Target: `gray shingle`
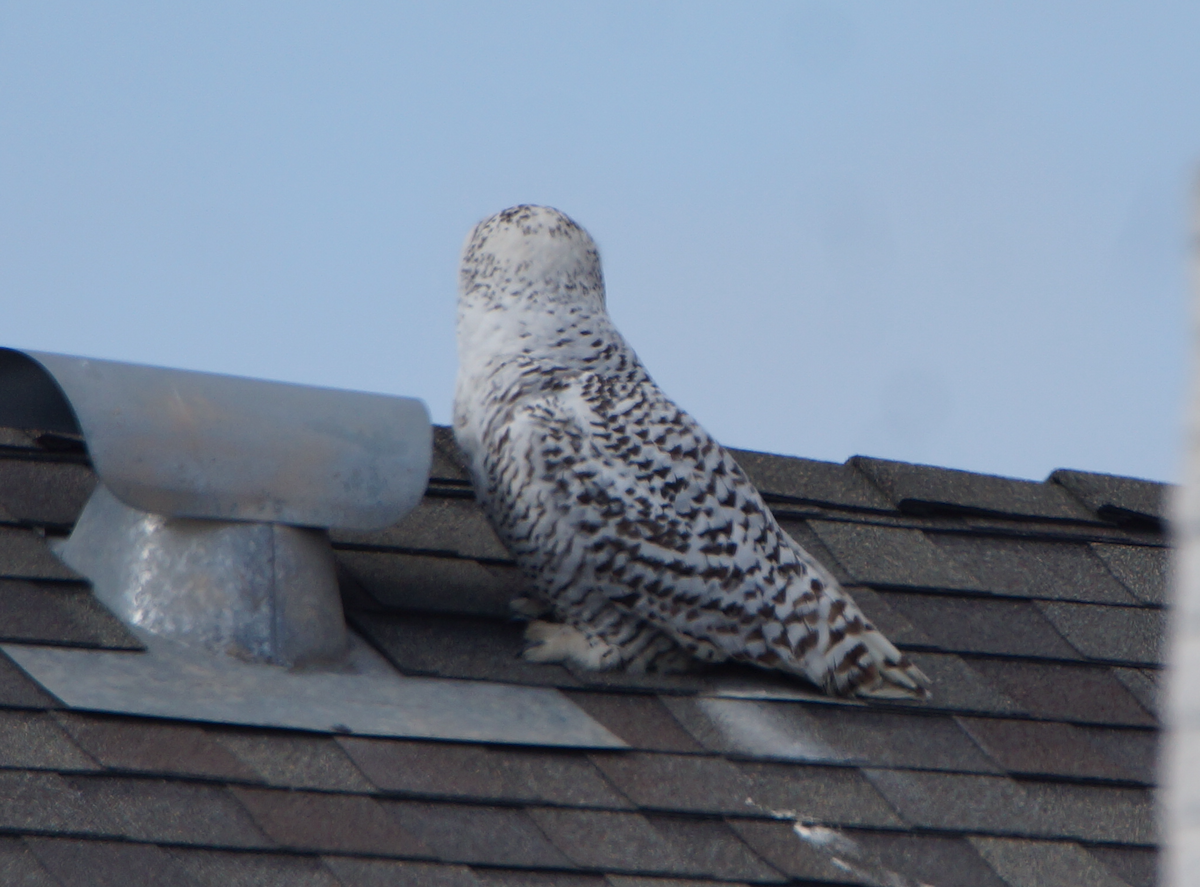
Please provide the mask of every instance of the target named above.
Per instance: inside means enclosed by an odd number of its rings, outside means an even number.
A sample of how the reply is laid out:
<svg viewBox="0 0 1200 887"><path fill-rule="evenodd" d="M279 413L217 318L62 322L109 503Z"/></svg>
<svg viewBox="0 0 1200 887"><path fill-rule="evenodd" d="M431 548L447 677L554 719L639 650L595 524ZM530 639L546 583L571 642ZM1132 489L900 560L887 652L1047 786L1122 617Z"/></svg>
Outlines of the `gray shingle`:
<svg viewBox="0 0 1200 887"><path fill-rule="evenodd" d="M0 579L0 641L93 647L111 649L141 650L143 646L114 615L98 601L85 585L72 583L37 583L25 581Z"/></svg>
<svg viewBox="0 0 1200 887"><path fill-rule="evenodd" d="M1167 497L1170 487L1161 483L1118 476L1061 469L1053 472L1048 480L1061 486L1103 519L1119 523L1131 522L1136 523L1147 522L1156 526L1167 519Z"/></svg>
<svg viewBox="0 0 1200 887"><path fill-rule="evenodd" d="M686 732L657 697L645 694L625 694L586 692L567 692L567 696L590 716L627 743L631 749L656 751L692 752L701 750L701 746Z"/></svg>
<svg viewBox="0 0 1200 887"><path fill-rule="evenodd" d="M407 794L471 800L517 801L617 809L630 808L630 802L613 789L584 753L544 750L512 749L475 745L345 737L338 741L362 771L382 790Z"/></svg>
<svg viewBox="0 0 1200 887"><path fill-rule="evenodd" d="M435 480L468 483L470 479L466 467L465 458L454 439L451 427L434 425L433 430L433 459L431 469L431 478Z"/></svg>
<svg viewBox="0 0 1200 887"><path fill-rule="evenodd" d="M153 845L108 841L83 841L29 837L26 841L43 866L54 875L63 887L128 887L134 877L133 883L175 885L182 887L197 887L197 883L175 862L170 854Z"/></svg>
<svg viewBox="0 0 1200 887"><path fill-rule="evenodd" d="M131 719L62 712L57 715L59 722L79 745L106 768L157 774L174 774L240 781L256 781L256 774L219 745L201 728L195 725L164 722L151 719Z"/></svg>
<svg viewBox="0 0 1200 887"><path fill-rule="evenodd" d="M994 660L974 660L972 667L1034 717L1083 723L1129 726L1154 726L1154 720L1107 668L1061 664Z"/></svg>
<svg viewBox="0 0 1200 887"><path fill-rule="evenodd" d="M881 593L891 610L898 613L919 629L929 644L950 652L984 653L1079 660L1080 655L1060 634L1031 602L957 597L941 594L892 593Z"/></svg>
<svg viewBox="0 0 1200 887"><path fill-rule="evenodd" d="M845 589L871 623L891 641L898 646L911 645L930 646L934 643L925 632L906 617L901 608L895 607L891 604L899 599L897 594L876 591L865 586L852 586Z"/></svg>
<svg viewBox="0 0 1200 887"><path fill-rule="evenodd" d="M525 810L487 806L477 806L409 801L386 801L381 802L405 829L433 849L438 857L449 862L501 866L541 868L572 868L571 861L556 848ZM604 814L616 817L629 814Z"/></svg>
<svg viewBox="0 0 1200 887"><path fill-rule="evenodd" d="M49 714L0 710L0 767L81 771L98 769L96 763L75 744Z"/></svg>
<svg viewBox="0 0 1200 887"><path fill-rule="evenodd" d="M987 590L969 570L950 559L919 530L829 521L810 520L808 524L846 570L855 583L867 585L981 591Z"/></svg>
<svg viewBox="0 0 1200 887"><path fill-rule="evenodd" d="M53 877L40 863L23 840L19 837L1 836L0 841L0 883L12 887L63 887L62 883Z"/></svg>
<svg viewBox="0 0 1200 887"><path fill-rule="evenodd" d="M345 887L318 859L273 853L250 853L213 850L175 849L168 851L176 864L188 874L195 883L204 887ZM174 882L166 880L147 880L146 883L173 887Z"/></svg>
<svg viewBox="0 0 1200 887"><path fill-rule="evenodd" d="M1165 628L1165 615L1163 610L1038 601L1037 605L1073 647L1092 660L1155 665L1162 663Z"/></svg>
<svg viewBox="0 0 1200 887"><path fill-rule="evenodd" d="M841 464L741 450L730 450L735 459L761 493L770 496L851 508L891 511L892 507L885 497L857 472Z"/></svg>
<svg viewBox="0 0 1200 887"><path fill-rule="evenodd" d="M737 766L749 784L748 799L755 803L745 805L742 812L780 815L810 823L896 828L904 825L885 800L855 768L806 765L801 767L786 764L738 762Z"/></svg>
<svg viewBox="0 0 1200 887"><path fill-rule="evenodd" d="M538 686L578 687L582 682L560 665L530 663L519 658L523 645L523 625L513 622L414 613L396 614L377 614L348 611L347 617L351 624L374 644L399 669L406 674L503 681Z"/></svg>
<svg viewBox="0 0 1200 887"><path fill-rule="evenodd" d="M70 778L70 784L92 808L104 812L104 833L147 842L212 846L258 848L270 847L272 843L259 830L252 819L224 787L157 779L118 777L77 777Z"/></svg>
<svg viewBox="0 0 1200 887"><path fill-rule="evenodd" d="M609 781L641 808L702 813L748 813L747 802L751 794L751 785L738 768L719 757L632 752L591 754L591 759L605 775Z"/></svg>
<svg viewBox="0 0 1200 887"><path fill-rule="evenodd" d="M1122 545L1103 543L1092 543L1091 548L1098 555L1108 568L1132 593L1145 603L1167 604L1168 592L1167 573L1170 553L1168 549L1157 547Z"/></svg>
<svg viewBox="0 0 1200 887"><path fill-rule="evenodd" d="M336 550L336 561L374 598L385 606L393 608L508 618L508 602L526 587L516 568L485 565L466 559L361 551Z"/></svg>
<svg viewBox="0 0 1200 887"><path fill-rule="evenodd" d="M1116 678L1155 719L1160 717L1159 707L1161 694L1160 679L1160 672L1149 669L1121 668L1114 668L1110 670Z"/></svg>
<svg viewBox="0 0 1200 887"><path fill-rule="evenodd" d="M870 769L864 771L865 775L906 820L916 825L945 831L1014 834L1059 833L1056 824L1047 822L1044 814L1015 781L1004 777Z"/></svg>
<svg viewBox="0 0 1200 887"><path fill-rule="evenodd" d="M1115 780L1132 780L1138 778L1134 773L1111 758L1090 742L1087 729L1059 723L1006 719L961 717L959 722L978 744L1003 768L1010 773L1075 778L1091 778Z"/></svg>
<svg viewBox="0 0 1200 887"><path fill-rule="evenodd" d="M332 856L324 856L323 860L328 868L336 875L339 887L480 887L481 881L465 866L408 861L366 859Z"/></svg>
<svg viewBox="0 0 1200 887"><path fill-rule="evenodd" d="M751 849L776 869L794 878L825 884L863 884L857 876L833 861L834 855L821 848L819 843L804 839L797 834L794 823L789 821L730 820L728 824ZM824 829L816 832L823 836Z"/></svg>
<svg viewBox="0 0 1200 887"><path fill-rule="evenodd" d="M861 471L883 490L900 510L919 514L966 512L1049 519L1088 520L1092 515L1055 485L935 467L857 456L850 459L848 464Z"/></svg>
<svg viewBox="0 0 1200 887"><path fill-rule="evenodd" d="M1044 782L1022 782L1022 788L1044 813L1027 833L1072 838L1091 843L1139 844L1148 845L1156 843L1158 839L1155 806L1152 792L1148 789Z"/></svg>
<svg viewBox="0 0 1200 887"><path fill-rule="evenodd" d="M38 579L82 581L80 576L56 558L39 535L32 530L13 527L0 527L0 578L17 579Z"/></svg>
<svg viewBox="0 0 1200 887"><path fill-rule="evenodd" d="M509 561L511 557L495 534L478 504L473 499L457 498L441 498L426 496L413 511L399 523L380 531L369 532L336 530L330 533L335 545L354 545L436 552L462 557Z"/></svg>
<svg viewBox="0 0 1200 887"><path fill-rule="evenodd" d="M68 780L53 772L0 771L0 829L11 831L28 831L86 833L95 833L111 825L105 815Z"/></svg>
<svg viewBox="0 0 1200 887"><path fill-rule="evenodd" d="M0 506L9 514L23 523L64 527L75 523L96 483L95 475L86 465L70 462L0 459Z"/></svg>
<svg viewBox="0 0 1200 887"><path fill-rule="evenodd" d="M425 844L399 825L380 803L369 797L324 793L235 787L230 790L269 837L280 846L307 852L341 853L415 857L429 857L434 855Z"/></svg>
<svg viewBox="0 0 1200 887"><path fill-rule="evenodd" d="M374 787L332 738L280 731L258 732L249 730L217 729L209 727L207 731L214 741L233 755L258 778L275 787L298 788L348 792L370 792Z"/></svg>
<svg viewBox="0 0 1200 887"><path fill-rule="evenodd" d="M559 850L571 858L574 863L581 867L630 872L695 873L680 853L654 829L648 820L640 814L573 810L535 809L530 812L537 824Z"/></svg>
<svg viewBox="0 0 1200 887"><path fill-rule="evenodd" d="M58 708L60 704L57 699L49 695L6 655L0 650L0 705L5 706L45 709Z"/></svg>
<svg viewBox="0 0 1200 887"><path fill-rule="evenodd" d="M1135 604L1139 602L1112 575L1086 544L955 534L929 534L941 557L979 579L977 588L995 593L1023 597L1115 604Z"/></svg>
<svg viewBox="0 0 1200 887"><path fill-rule="evenodd" d="M687 867L681 872L728 880L744 880L759 883L779 883L787 880L761 859L743 839L726 824L716 820L688 819L660 815L647 817L657 832L674 846L686 861Z"/></svg>
<svg viewBox="0 0 1200 887"><path fill-rule="evenodd" d="M1157 780L1157 769L1160 733L1156 730L1084 727L1080 729L1088 739L1091 745L1131 775L1127 778L1153 785Z"/></svg>
<svg viewBox="0 0 1200 887"><path fill-rule="evenodd" d="M941 709L962 712L981 712L997 714L1019 714L1027 710L974 667L978 660L968 661L957 655L938 653L910 652L908 657L930 678L933 695L929 702L912 704L924 707L934 706Z"/></svg>
<svg viewBox="0 0 1200 887"><path fill-rule="evenodd" d="M945 887L1008 887L983 860L966 839L925 835L918 836L885 832L856 831L850 836L869 861L873 862L881 869L901 874L921 883Z"/></svg>
<svg viewBox="0 0 1200 887"><path fill-rule="evenodd" d="M989 838L970 838L971 842L982 857L1013 887L1077 887L1084 884L1090 887L1129 887L1115 875L1077 844L1070 842L1055 842Z"/></svg>
<svg viewBox="0 0 1200 887"><path fill-rule="evenodd" d="M1125 881L1131 887L1158 887L1158 853L1155 849L1124 847L1101 847L1093 846L1088 848L1088 853L1101 861L1108 870Z"/></svg>

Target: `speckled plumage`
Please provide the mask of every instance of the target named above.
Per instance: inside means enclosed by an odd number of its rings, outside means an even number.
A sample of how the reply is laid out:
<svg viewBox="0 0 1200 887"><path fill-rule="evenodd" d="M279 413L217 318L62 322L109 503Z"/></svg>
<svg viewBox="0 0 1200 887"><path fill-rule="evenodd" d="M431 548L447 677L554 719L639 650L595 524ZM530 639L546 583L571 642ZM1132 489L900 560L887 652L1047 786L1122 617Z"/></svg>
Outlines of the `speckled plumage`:
<svg viewBox="0 0 1200 887"><path fill-rule="evenodd" d="M518 604L527 615L552 614L529 625L527 659L574 662L587 668L675 668L691 656L706 661L736 660L801 676L834 694L923 695L926 679L862 614L829 573L783 531L730 454L660 390L608 318L598 252L587 233L562 213L546 207L518 206L482 221L467 240L461 260L457 334L460 365L455 401L454 432L469 461L477 495L495 529L535 588L537 599Z"/></svg>

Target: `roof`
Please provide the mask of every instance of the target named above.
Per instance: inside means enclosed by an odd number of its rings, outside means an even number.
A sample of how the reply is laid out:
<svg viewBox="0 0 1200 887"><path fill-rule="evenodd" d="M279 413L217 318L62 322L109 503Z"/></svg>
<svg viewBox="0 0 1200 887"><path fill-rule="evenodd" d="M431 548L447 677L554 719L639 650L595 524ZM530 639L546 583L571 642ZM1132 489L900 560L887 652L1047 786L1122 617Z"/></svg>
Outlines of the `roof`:
<svg viewBox="0 0 1200 887"><path fill-rule="evenodd" d="M736 451L787 531L837 574L870 618L933 679L932 701L868 703L825 698L779 676L730 665L677 676L590 673L520 660L521 630L505 609L522 580L478 508L448 429L437 429L433 477L421 506L403 522L380 533L334 533L347 621L403 673L557 688L629 747L605 750L381 738L138 718L68 709L0 653L0 883L33 885L230 884L639 887L737 883L929 884L938 887L985 887L1081 884L1146 887L1154 883L1156 834L1153 795L1166 558L1162 484L1065 470L1040 483L864 458L840 464ZM0 428L0 638L6 642L136 651L141 645L49 551L45 540L68 532L95 483L84 451L70 436Z"/></svg>

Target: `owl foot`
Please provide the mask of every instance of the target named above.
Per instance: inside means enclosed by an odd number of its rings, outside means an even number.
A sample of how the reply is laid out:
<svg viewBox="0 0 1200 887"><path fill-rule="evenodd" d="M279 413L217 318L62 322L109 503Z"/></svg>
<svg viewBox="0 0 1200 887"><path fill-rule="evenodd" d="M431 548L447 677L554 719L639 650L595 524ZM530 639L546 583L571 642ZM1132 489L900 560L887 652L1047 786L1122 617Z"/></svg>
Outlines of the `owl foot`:
<svg viewBox="0 0 1200 887"><path fill-rule="evenodd" d="M537 596L529 595L522 595L510 600L508 605L510 613L514 619L526 621L538 619L551 611L552 607L548 600Z"/></svg>
<svg viewBox="0 0 1200 887"><path fill-rule="evenodd" d="M521 656L528 661L546 663L571 663L588 670L605 670L621 663L621 653L619 648L572 625L533 620L526 628L525 634L526 646Z"/></svg>

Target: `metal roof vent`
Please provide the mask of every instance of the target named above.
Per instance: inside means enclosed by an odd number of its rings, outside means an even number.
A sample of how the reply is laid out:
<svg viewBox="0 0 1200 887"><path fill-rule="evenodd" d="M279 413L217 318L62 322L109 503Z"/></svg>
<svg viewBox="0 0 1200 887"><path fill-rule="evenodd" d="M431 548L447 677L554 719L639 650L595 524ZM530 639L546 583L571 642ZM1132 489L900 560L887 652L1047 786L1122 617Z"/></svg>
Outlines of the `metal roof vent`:
<svg viewBox="0 0 1200 887"><path fill-rule="evenodd" d="M394 524L418 504L426 486L431 458L431 426L426 408L419 400L0 348L0 423L83 435L99 482L70 537L55 549L62 559L92 581L95 594L125 622L160 636L248 661L290 666L336 661L347 652L347 635L327 528L378 529Z"/></svg>

